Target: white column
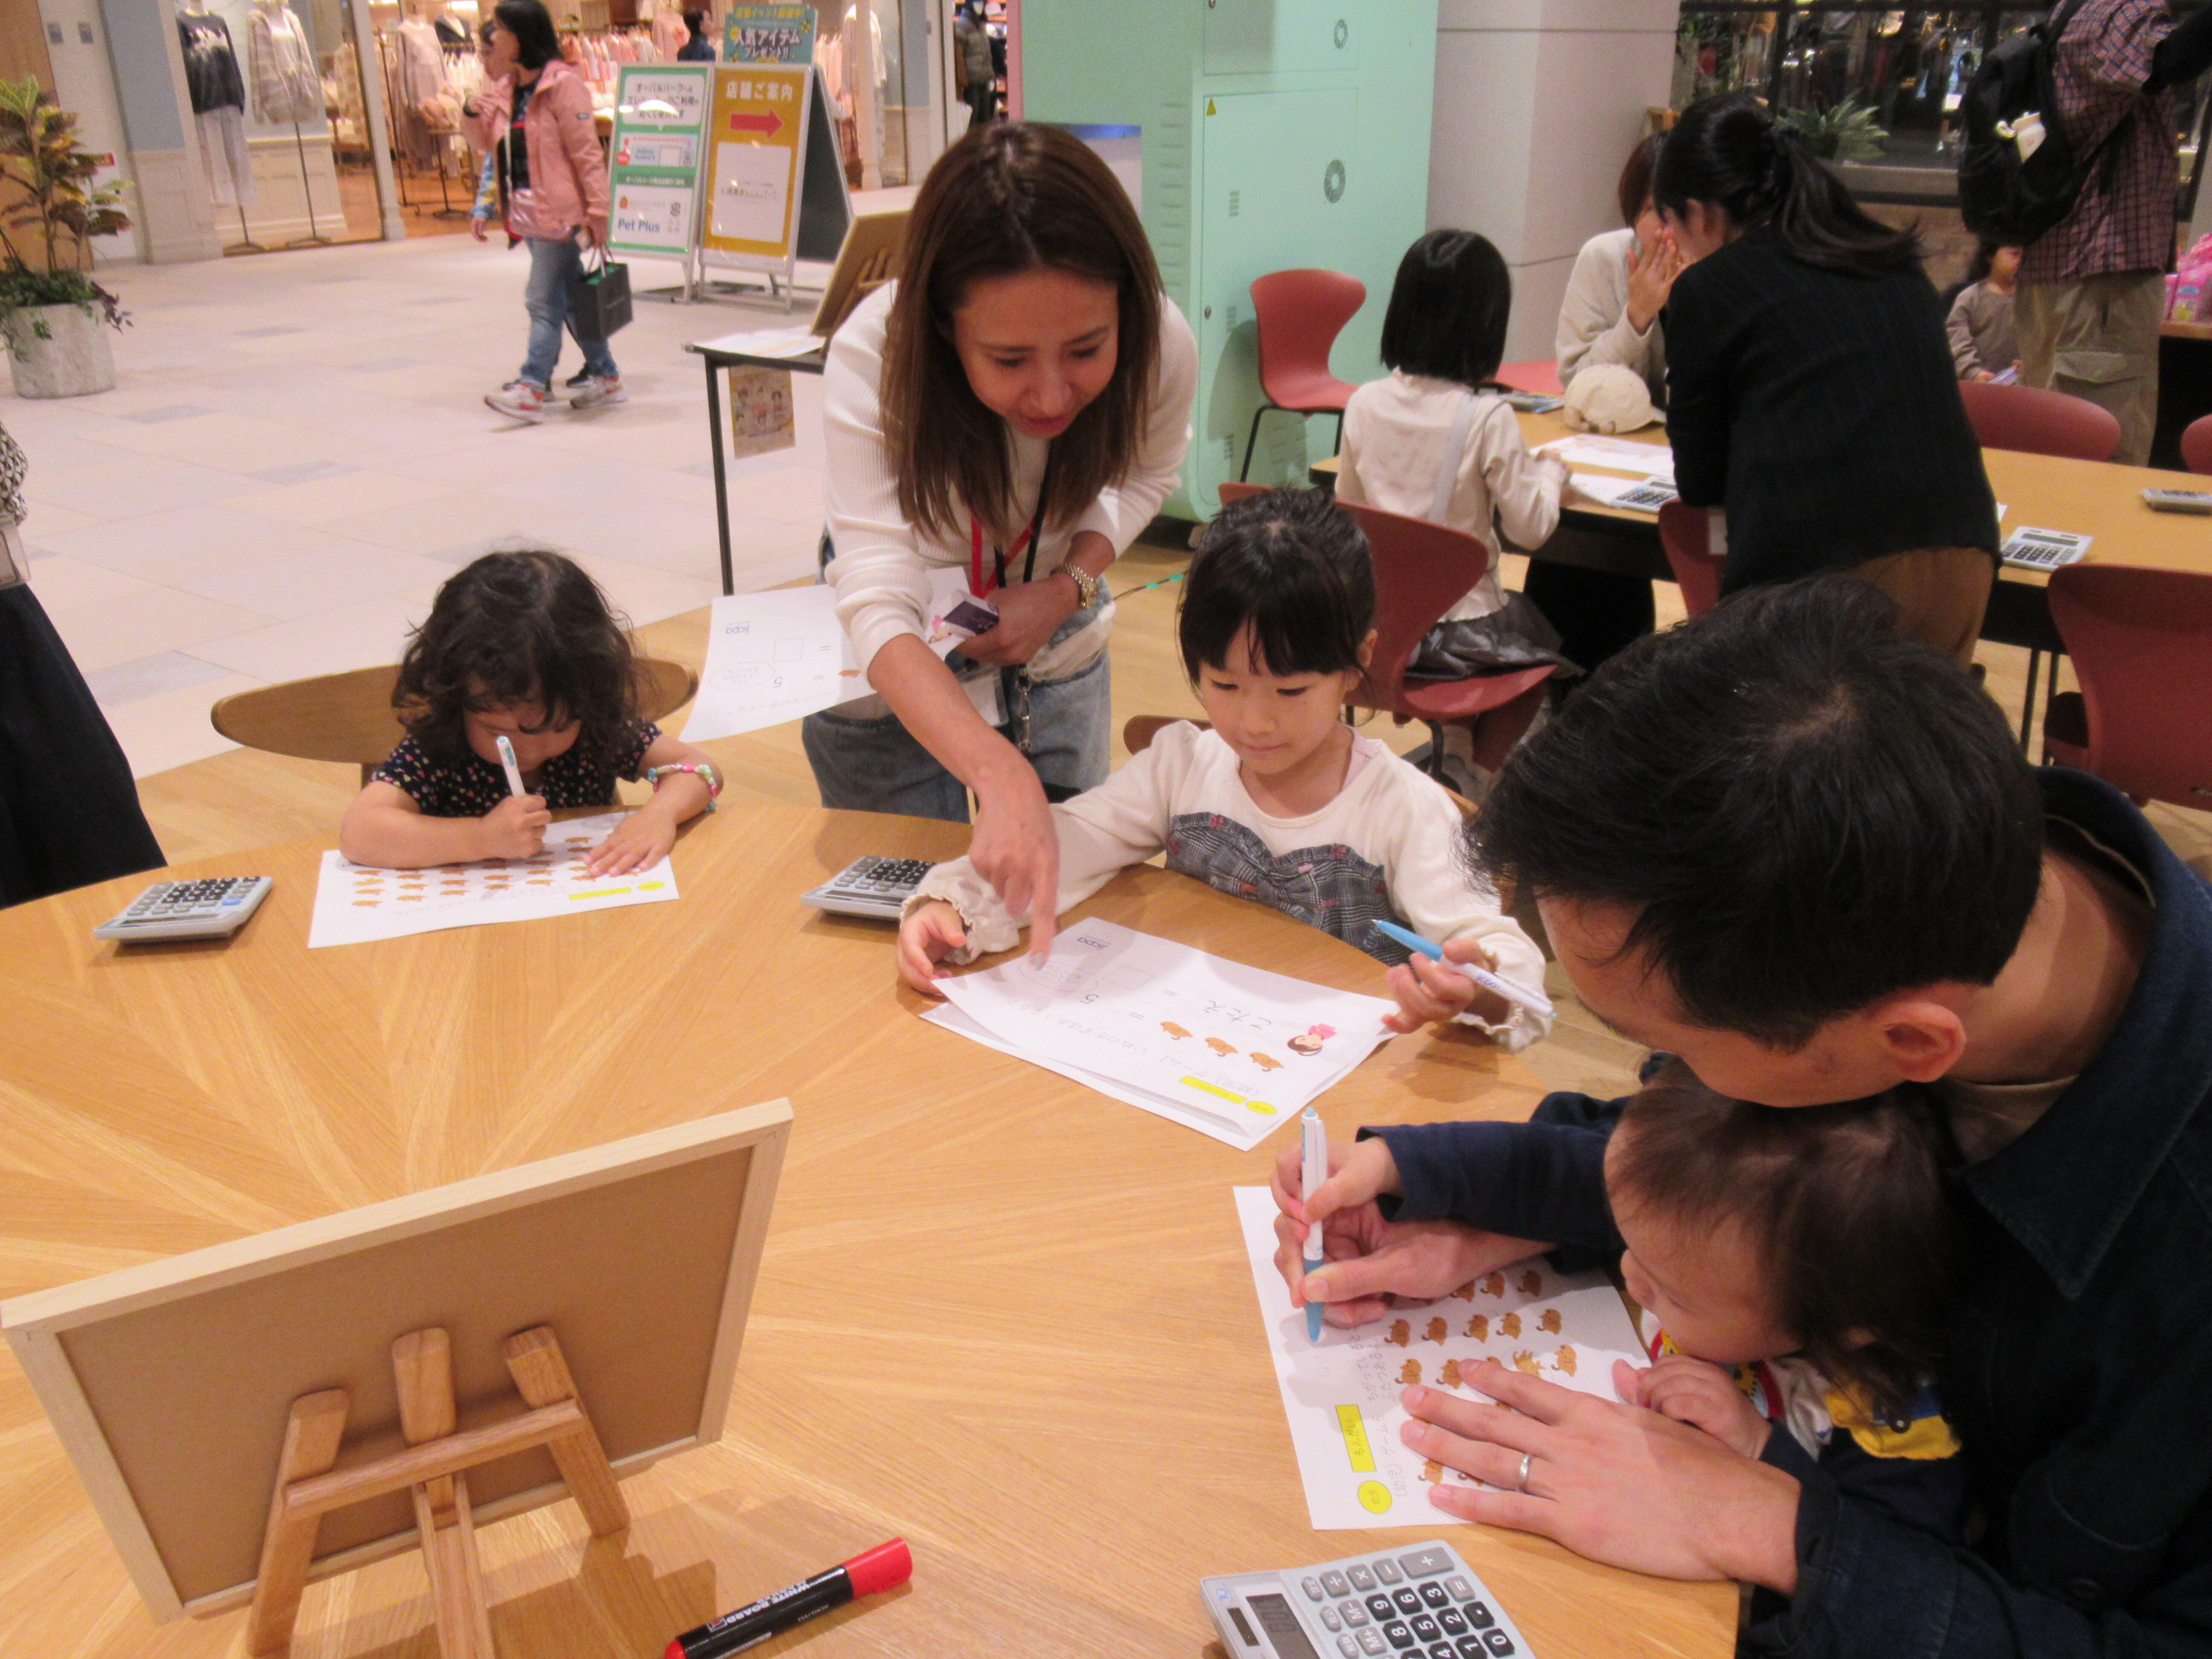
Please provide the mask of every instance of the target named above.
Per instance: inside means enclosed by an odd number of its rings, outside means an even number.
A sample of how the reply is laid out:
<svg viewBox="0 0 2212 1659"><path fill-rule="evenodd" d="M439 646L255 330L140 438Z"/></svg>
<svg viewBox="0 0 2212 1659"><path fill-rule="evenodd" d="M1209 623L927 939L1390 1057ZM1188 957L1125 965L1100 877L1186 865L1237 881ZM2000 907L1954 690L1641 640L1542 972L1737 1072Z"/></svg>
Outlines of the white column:
<svg viewBox="0 0 2212 1659"><path fill-rule="evenodd" d="M1514 307L1504 359L1516 362L1552 356L1557 314L1576 253L1589 236L1620 225L1615 188L1621 165L1643 130L1646 109L1665 104L1671 88L1677 0L1442 0L1439 14L1428 213L1429 225L1479 231L1499 248L1514 277Z"/></svg>
<svg viewBox="0 0 2212 1659"><path fill-rule="evenodd" d="M382 240L406 240L408 232L398 204L398 200L392 163L389 114L385 105L384 81L368 0L350 0L352 30L362 94L364 113L380 207L380 232ZM477 175L471 174L468 187L472 199Z"/></svg>

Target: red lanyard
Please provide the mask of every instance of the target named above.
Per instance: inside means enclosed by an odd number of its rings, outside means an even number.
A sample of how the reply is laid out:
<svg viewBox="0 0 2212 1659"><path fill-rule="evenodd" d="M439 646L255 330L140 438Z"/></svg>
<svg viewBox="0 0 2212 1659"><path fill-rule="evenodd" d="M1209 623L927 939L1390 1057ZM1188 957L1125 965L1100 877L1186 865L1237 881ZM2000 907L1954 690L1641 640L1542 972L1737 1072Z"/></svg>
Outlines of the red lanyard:
<svg viewBox="0 0 2212 1659"><path fill-rule="evenodd" d="M979 599L987 598L994 589L1005 585L1007 558L1021 555L1025 545L1030 548L1030 558L1024 571L1024 580L1029 580L1034 566L1036 550L1049 481L1050 455L1048 451L1044 474L1040 483L1038 505L1028 526L1010 549L1002 551L994 547L994 572L987 586L982 564L983 528L971 512L971 594Z"/></svg>

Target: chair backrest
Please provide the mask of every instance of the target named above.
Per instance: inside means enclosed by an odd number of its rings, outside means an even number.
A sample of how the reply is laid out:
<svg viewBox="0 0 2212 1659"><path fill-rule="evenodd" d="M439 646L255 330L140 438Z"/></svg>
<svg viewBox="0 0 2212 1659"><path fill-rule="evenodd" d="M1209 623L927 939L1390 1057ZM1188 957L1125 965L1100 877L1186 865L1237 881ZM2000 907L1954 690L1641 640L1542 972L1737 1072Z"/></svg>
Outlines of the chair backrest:
<svg viewBox="0 0 2212 1659"><path fill-rule="evenodd" d="M2087 763L2089 770L2130 794L2202 809L2212 805L2212 708L2199 693L2212 678L2212 575L2100 564L2069 566L2053 573L2049 587L2049 608L2081 684L2088 733Z"/></svg>
<svg viewBox="0 0 2212 1659"><path fill-rule="evenodd" d="M1346 273L1313 269L1278 271L1262 276L1249 284L1257 334L1258 370L1261 388L1271 401L1288 408L1303 404L1317 382L1341 386L1329 369L1329 355L1336 337L1364 303L1367 289L1360 280Z"/></svg>
<svg viewBox="0 0 2212 1659"><path fill-rule="evenodd" d="M1695 617L1711 609L1719 600L1724 557L1711 553L1710 510L1691 507L1678 499L1663 503L1658 513L1658 527L1662 550L1680 588L1687 614Z"/></svg>
<svg viewBox="0 0 2212 1659"><path fill-rule="evenodd" d="M2184 465L2191 471L2200 474L2212 474L2212 414L2208 414L2191 422L2180 434L2179 447Z"/></svg>
<svg viewBox="0 0 2212 1659"><path fill-rule="evenodd" d="M2051 390L2021 386L1967 381L1959 386L1968 416L1982 447L2096 461L2108 461L2119 445L2121 432L2117 417L2096 404Z"/></svg>
<svg viewBox="0 0 2212 1659"><path fill-rule="evenodd" d="M313 760L355 763L367 771L386 758L406 733L391 702L398 667L388 665L261 687L221 699L210 711L211 723L222 735L247 748ZM656 659L637 659L639 711L644 720L658 720L690 700L696 689L696 675L680 664Z"/></svg>

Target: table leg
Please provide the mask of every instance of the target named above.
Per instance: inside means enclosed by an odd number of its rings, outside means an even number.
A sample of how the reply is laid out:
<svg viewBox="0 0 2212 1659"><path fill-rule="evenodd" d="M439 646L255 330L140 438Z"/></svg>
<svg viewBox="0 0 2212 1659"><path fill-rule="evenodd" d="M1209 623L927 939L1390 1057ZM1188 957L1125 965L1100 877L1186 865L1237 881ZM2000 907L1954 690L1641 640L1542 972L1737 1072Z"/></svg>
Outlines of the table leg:
<svg viewBox="0 0 2212 1659"><path fill-rule="evenodd" d="M710 357L706 362L707 397L713 462L722 593L726 596L734 592L732 559L727 515L726 478L721 429L720 402L716 367Z"/></svg>
<svg viewBox="0 0 2212 1659"><path fill-rule="evenodd" d="M2037 649L2030 647L2026 692L2024 699L2020 735L2021 745L2024 754L2029 750L2041 653ZM2055 678L2057 665L2054 660L2052 673Z"/></svg>

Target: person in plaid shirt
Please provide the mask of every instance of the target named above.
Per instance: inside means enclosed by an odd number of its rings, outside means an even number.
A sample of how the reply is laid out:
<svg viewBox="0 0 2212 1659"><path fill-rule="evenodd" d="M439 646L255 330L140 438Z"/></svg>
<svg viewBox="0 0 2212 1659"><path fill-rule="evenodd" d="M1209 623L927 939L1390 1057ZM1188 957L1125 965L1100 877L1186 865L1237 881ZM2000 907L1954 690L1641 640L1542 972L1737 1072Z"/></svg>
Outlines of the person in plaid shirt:
<svg viewBox="0 0 2212 1659"><path fill-rule="evenodd" d="M2057 123L2079 155L2095 158L2071 213L2029 246L2019 270L2016 325L2025 384L2051 388L2097 403L2116 415L2123 433L2114 460L2139 466L2148 463L2156 417L2159 325L2164 311L2164 275L2173 264L2178 170L2173 84L2185 83L2212 64L2212 4L2200 6L2187 23L2178 25L2165 0L2085 0L2068 23L2053 54Z"/></svg>

